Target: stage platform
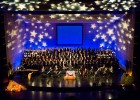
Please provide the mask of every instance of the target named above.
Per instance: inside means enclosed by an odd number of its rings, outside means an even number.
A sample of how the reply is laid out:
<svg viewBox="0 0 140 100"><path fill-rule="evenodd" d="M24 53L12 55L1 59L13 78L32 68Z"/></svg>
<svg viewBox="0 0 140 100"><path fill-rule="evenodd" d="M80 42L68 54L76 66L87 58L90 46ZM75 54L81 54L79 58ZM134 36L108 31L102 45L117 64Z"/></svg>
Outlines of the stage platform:
<svg viewBox="0 0 140 100"><path fill-rule="evenodd" d="M109 76L96 76L98 77L90 76L82 77L76 74L76 78L71 80L64 80L64 76L66 75L54 76L49 76L43 73L41 73L37 72L32 75L30 80L28 79L28 75L27 73L23 74L24 73L20 74L20 73L15 74L14 79L17 82L27 87L29 91L30 90L45 91L77 91L85 91L103 89L115 88L120 86L120 81L122 74L123 73L116 74Z"/></svg>

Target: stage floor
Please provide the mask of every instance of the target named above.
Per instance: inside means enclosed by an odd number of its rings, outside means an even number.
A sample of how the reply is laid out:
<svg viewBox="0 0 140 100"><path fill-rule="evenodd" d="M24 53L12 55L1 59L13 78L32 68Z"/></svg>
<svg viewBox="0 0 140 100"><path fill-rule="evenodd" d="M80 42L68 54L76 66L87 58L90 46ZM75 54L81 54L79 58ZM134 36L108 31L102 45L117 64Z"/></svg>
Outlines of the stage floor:
<svg viewBox="0 0 140 100"><path fill-rule="evenodd" d="M17 74L14 76L14 80L19 83L26 86L31 88L35 87L54 88L85 88L90 87L88 88L99 86L105 86L109 87L115 85L119 85L122 74L121 72L118 74L116 74L108 76L98 76L94 77L89 75L90 76L84 77L82 77L76 74L76 79L72 80L64 80L64 76L66 75L56 76L48 76L45 74L41 73L37 73L33 75L32 76L30 80L28 80L27 74L25 75L21 74Z"/></svg>

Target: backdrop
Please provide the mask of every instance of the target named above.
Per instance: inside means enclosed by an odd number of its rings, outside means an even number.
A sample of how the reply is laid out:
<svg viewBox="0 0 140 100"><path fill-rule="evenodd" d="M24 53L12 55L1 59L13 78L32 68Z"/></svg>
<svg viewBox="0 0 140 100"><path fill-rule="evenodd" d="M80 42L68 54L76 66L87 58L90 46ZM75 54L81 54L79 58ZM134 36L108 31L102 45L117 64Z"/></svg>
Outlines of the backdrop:
<svg viewBox="0 0 140 100"><path fill-rule="evenodd" d="M43 15L37 14L31 15L33 14L16 14L12 13L8 12L10 13L5 13L5 28L6 34L7 56L7 61L11 63L13 66L15 70L17 66L20 66L20 63L25 49L36 49L55 48L70 47L75 48L79 47L84 48L89 48L107 49L111 49L115 52L120 64L124 69L125 67L125 63L127 59L133 63L133 44L134 22L134 15L130 14L77 14L49 14ZM56 28L59 23L69 23L76 24L78 23L83 24L83 44L77 45L68 44L66 45L58 45L57 42L57 32Z"/></svg>

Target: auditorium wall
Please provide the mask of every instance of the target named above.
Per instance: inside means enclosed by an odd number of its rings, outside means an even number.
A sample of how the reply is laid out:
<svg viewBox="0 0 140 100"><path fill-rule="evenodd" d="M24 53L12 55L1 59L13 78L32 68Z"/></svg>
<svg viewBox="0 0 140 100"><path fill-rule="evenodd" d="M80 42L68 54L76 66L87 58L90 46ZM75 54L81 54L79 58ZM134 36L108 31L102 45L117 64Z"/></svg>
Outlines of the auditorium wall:
<svg viewBox="0 0 140 100"><path fill-rule="evenodd" d="M17 68L16 67L20 65L21 60L23 56L24 51L27 49L32 49L30 50L36 49L57 48L67 47L76 48L78 47L83 48L88 48L107 49L111 49L115 52L117 57L118 57L120 63L125 69L125 60L131 60L132 62L133 54L133 25L133 15L131 14L125 15L121 14L115 15L119 18L115 20L111 16L110 19L107 16L108 20L105 20L105 16L96 16L98 20L84 20L79 18L79 19L68 21L67 19L65 20L60 20L47 17L50 15L43 15L19 14L6 13L5 16L6 35L7 53L7 59L13 66L15 70ZM58 23L82 23L83 25L83 44L79 45L58 45L57 42L57 34L56 27Z"/></svg>

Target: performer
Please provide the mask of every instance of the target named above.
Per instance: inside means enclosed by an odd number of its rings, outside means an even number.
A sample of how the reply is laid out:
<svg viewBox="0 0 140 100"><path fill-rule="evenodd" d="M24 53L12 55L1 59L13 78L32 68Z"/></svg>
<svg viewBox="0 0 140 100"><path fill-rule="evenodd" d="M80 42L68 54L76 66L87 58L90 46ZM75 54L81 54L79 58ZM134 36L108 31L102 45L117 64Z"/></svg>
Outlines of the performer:
<svg viewBox="0 0 140 100"><path fill-rule="evenodd" d="M88 75L88 71L86 67L85 67L83 71L83 72L82 76L85 77Z"/></svg>
<svg viewBox="0 0 140 100"><path fill-rule="evenodd" d="M57 64L54 69L54 73L57 75L59 71L58 70Z"/></svg>
<svg viewBox="0 0 140 100"><path fill-rule="evenodd" d="M94 70L93 66L91 66L90 71L90 75L93 75L94 74Z"/></svg>
<svg viewBox="0 0 140 100"><path fill-rule="evenodd" d="M32 72L28 74L28 80L30 81L32 76L33 72Z"/></svg>
<svg viewBox="0 0 140 100"><path fill-rule="evenodd" d="M78 70L79 75L82 76L83 68L82 64Z"/></svg>

